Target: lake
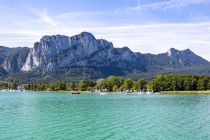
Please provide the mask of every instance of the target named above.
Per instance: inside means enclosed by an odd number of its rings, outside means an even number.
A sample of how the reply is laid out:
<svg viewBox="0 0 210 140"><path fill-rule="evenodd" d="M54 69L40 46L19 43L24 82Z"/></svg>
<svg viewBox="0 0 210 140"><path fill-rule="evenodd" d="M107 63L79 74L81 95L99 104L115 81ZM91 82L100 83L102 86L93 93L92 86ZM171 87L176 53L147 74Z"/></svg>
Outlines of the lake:
<svg viewBox="0 0 210 140"><path fill-rule="evenodd" d="M210 95L183 95L102 95L93 95L89 94L83 95L59 94L53 94L45 92L24 92L20 93L0 92L0 139L13 140L26 140L30 139L39 140L57 139L86 140L127 140L138 140L140 139L147 140L210 140Z"/></svg>

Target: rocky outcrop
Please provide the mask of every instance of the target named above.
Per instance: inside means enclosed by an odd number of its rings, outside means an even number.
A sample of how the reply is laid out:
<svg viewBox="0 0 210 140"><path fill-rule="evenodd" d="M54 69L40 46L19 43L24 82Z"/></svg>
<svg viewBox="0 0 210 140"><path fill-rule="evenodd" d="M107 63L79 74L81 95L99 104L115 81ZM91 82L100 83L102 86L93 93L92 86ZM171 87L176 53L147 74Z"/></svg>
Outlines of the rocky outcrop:
<svg viewBox="0 0 210 140"><path fill-rule="evenodd" d="M0 46L0 64L1 66L4 62L7 56L12 53L15 49L16 48L11 48L3 46Z"/></svg>
<svg viewBox="0 0 210 140"><path fill-rule="evenodd" d="M168 52L156 55L152 54L144 54L132 52L128 47L120 48L114 48L112 43L102 39L96 39L91 33L85 32L80 33L80 34L70 37L62 35L44 36L41 38L39 42L34 43L33 48L14 48L0 47L0 63L1 67L8 72L30 71L30 70L38 68L44 71L59 69L80 68L87 68L85 67L96 69L104 72L107 71L115 71L114 74L119 73L123 74L124 70L128 73L136 70L142 72L152 71L156 69L160 69L164 71L164 69L171 68L179 68L195 66L196 67L210 65L208 61L199 56L198 56L188 49L182 51L171 48Z"/></svg>
<svg viewBox="0 0 210 140"><path fill-rule="evenodd" d="M4 61L3 65L2 65L4 69L8 72L16 72L20 71L24 64L25 64L26 60L27 57L29 52L29 48L23 47L25 48L17 48L12 52L9 54L8 55Z"/></svg>
<svg viewBox="0 0 210 140"><path fill-rule="evenodd" d="M44 36L39 42L35 43L33 48L30 51L26 61L22 68L23 71L27 71L37 67L42 67L46 69L64 68L69 67L118 67L122 68L131 67L135 67L141 69L140 64L141 62L137 60L136 54L126 47L124 48L114 48L112 43L102 39L96 39L91 33L83 32L81 34L70 37L58 35L54 36Z"/></svg>
<svg viewBox="0 0 210 140"><path fill-rule="evenodd" d="M181 51L173 48L171 48L165 53L160 54L156 55L150 54L145 54L145 58L147 62L147 65L153 65L169 67L179 67L196 66L202 66L209 65L210 63L206 60L199 56L193 53L190 49L182 50Z"/></svg>

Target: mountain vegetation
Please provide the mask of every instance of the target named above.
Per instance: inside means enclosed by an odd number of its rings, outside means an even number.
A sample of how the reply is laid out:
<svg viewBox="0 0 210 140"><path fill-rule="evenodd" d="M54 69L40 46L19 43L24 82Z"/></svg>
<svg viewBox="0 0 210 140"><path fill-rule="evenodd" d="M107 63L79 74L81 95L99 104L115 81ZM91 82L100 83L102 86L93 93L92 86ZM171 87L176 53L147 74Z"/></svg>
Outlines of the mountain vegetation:
<svg viewBox="0 0 210 140"><path fill-rule="evenodd" d="M146 86L151 89L152 89L156 92L157 91L189 91L206 90L210 90L210 76L205 76L187 75L159 75Z"/></svg>
<svg viewBox="0 0 210 140"><path fill-rule="evenodd" d="M112 92L133 91L147 91L147 89L151 89L155 92L164 91L199 91L210 90L210 76L206 76L186 75L157 75L153 80L149 82L142 78L137 80L133 80L130 78L125 78L114 76L109 76L109 77L105 79L91 80L81 80L77 82L73 81L71 82L61 82L63 81L54 82L47 84L24 84L22 88L29 90L42 91L96 91L105 91ZM12 83L0 82L0 89L17 89L18 85L14 83Z"/></svg>
<svg viewBox="0 0 210 140"><path fill-rule="evenodd" d="M105 78L112 75L126 77L130 77L135 80L137 80L141 77L143 77L147 80L151 80L158 74L185 74L208 75L210 74L210 64L208 61L197 55L188 49L180 51L174 48L169 49L169 51L165 53L155 55L153 54L143 54L139 52L133 52L127 47L119 48L115 48L112 43L102 39L96 39L91 33L85 32L80 33L80 34L70 37L62 35L44 36L41 38L39 42L35 42L32 48L23 47L11 48L0 46L0 80L8 82L23 83L50 83L58 81L67 82L85 80L95 80L101 78Z"/></svg>

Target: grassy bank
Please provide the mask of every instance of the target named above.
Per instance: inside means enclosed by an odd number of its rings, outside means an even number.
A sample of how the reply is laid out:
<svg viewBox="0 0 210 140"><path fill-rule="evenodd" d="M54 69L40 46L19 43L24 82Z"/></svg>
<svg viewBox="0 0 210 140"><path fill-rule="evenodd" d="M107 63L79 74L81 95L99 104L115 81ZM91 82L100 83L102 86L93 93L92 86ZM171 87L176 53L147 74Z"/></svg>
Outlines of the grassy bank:
<svg viewBox="0 0 210 140"><path fill-rule="evenodd" d="M201 91L203 90L199 91L161 91L161 94L210 94L210 90Z"/></svg>

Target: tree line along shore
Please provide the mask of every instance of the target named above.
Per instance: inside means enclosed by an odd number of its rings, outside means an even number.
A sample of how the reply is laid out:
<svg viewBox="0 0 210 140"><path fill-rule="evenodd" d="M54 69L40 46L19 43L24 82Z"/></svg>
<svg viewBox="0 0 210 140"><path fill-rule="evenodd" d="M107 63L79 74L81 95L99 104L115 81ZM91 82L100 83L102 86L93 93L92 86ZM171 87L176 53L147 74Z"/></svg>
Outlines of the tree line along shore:
<svg viewBox="0 0 210 140"><path fill-rule="evenodd" d="M96 81L92 80L88 80L74 81L67 83L61 81L45 84L22 84L18 85L14 83L0 82L0 89L22 90L45 91L89 91L93 92L97 91L106 92L123 92L146 91L149 89L154 91L155 92L159 92L167 94L167 93L171 94L176 93L210 93L210 80L210 76L185 75L158 75L151 81L146 81L146 80L142 78L136 81L135 81L130 78L125 78L114 76L110 76L107 78L103 79L99 79Z"/></svg>

